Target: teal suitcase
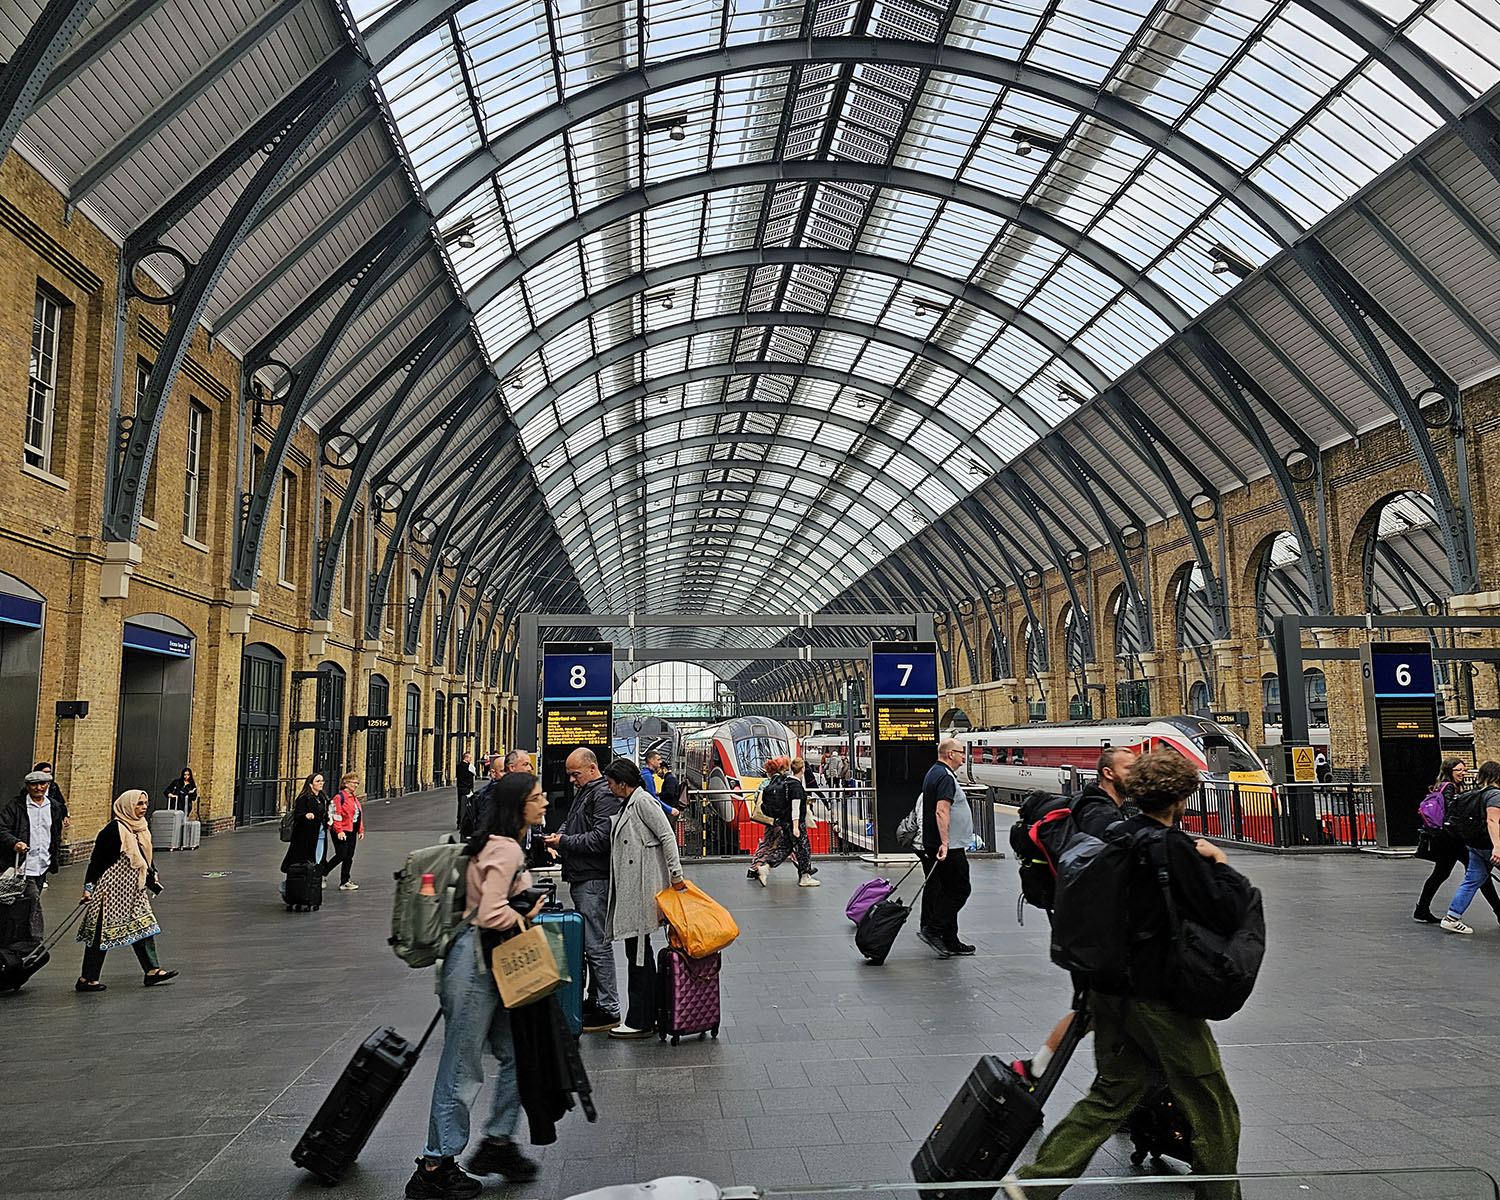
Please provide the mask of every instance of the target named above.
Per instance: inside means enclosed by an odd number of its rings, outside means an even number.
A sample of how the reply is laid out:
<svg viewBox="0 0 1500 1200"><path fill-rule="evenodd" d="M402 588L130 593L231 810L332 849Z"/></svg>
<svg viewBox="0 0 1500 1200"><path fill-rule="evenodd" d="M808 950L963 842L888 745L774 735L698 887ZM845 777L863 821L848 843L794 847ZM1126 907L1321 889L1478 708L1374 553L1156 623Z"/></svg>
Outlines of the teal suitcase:
<svg viewBox="0 0 1500 1200"><path fill-rule="evenodd" d="M561 926L571 981L562 989L556 993L570 1030L575 1037L582 1034L582 1012L584 967L583 944L583 917L578 911L553 911L540 912L535 919L536 923L543 925L555 924Z"/></svg>

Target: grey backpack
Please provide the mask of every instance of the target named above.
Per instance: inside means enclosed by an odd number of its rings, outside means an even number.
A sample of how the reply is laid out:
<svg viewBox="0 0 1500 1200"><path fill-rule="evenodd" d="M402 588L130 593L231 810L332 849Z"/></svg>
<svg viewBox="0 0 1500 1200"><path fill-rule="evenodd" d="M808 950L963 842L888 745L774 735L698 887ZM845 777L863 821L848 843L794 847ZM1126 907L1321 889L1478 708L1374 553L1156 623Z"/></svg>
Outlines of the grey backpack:
<svg viewBox="0 0 1500 1200"><path fill-rule="evenodd" d="M427 967L443 959L461 931L466 911L466 875L468 860L462 844L450 836L449 841L410 852L401 871L395 872L396 885L389 942L397 956L413 968ZM421 895L423 877L429 873L434 877L434 895Z"/></svg>

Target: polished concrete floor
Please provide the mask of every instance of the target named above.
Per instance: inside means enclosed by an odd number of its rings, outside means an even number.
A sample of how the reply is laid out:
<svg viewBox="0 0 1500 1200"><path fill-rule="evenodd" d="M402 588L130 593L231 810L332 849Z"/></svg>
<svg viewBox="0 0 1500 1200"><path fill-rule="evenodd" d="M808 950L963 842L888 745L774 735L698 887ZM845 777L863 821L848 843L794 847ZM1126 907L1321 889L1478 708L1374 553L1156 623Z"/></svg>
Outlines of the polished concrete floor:
<svg viewBox="0 0 1500 1200"><path fill-rule="evenodd" d="M269 827L207 839L200 851L162 856L161 957L184 974L173 987L145 990L132 954L112 952L104 970L106 994L76 995L77 948L70 942L20 994L0 997L0 1073L6 1096L0 1146L6 1200L77 1194L99 1199L319 1196L324 1191L290 1164L288 1152L360 1040L381 1023L417 1037L435 1006L432 972L408 970L386 947L392 874L409 848L432 842L453 814L452 791L374 804L356 866L357 893L328 892L320 913L287 914L275 894L282 847ZM551 1200L598 1186L688 1172L725 1184L786 1188L908 1180L909 1157L978 1054L1024 1055L1039 1042L1067 1001L1065 980L1046 958L1045 921L1032 909L1017 926L1015 863L991 859L974 863L975 894L963 930L980 948L975 958L936 961L908 929L884 968L862 964L841 908L871 869L854 862L824 862L821 889L799 889L789 864L762 890L735 864L702 864L689 875L733 909L744 933L725 958L725 1028L717 1041L619 1043L595 1034L584 1040L600 1115L596 1125L570 1114L537 1182L505 1191L507 1200ZM1269 857L1235 856L1264 892L1271 942L1259 988L1246 1011L1216 1028L1244 1120L1243 1170L1466 1164L1500 1172L1497 998L1500 993L1500 927L1481 901L1469 912L1480 932L1464 938L1412 923L1409 910L1426 864L1365 856ZM423 1142L435 1055L430 1049L338 1193L356 1198L397 1197ZM1313 1186L1313 1195L1478 1197L1470 1182L1428 1179ZM65 869L45 894L49 928L76 899L82 867ZM1054 1115L1088 1083L1088 1042L1052 1102ZM1095 1159L1096 1174L1126 1168L1127 1143L1118 1138Z"/></svg>

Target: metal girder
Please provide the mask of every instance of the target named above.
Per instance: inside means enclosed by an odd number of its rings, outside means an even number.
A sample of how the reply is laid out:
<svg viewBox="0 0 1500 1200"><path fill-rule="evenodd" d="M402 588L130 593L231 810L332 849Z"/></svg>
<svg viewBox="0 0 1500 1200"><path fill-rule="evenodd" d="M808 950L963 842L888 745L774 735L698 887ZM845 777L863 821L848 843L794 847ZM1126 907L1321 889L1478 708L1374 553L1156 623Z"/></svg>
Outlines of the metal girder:
<svg viewBox="0 0 1500 1200"><path fill-rule="evenodd" d="M1080 599L1066 555L1048 523L1046 517L1057 519L1032 488L1013 470L1008 470L997 476L998 483L1030 517L1041 533L1051 551L1073 605L1075 618L1086 653L1086 662L1097 661L1093 632L1093 613ZM1060 521L1059 527L1066 528Z"/></svg>
<svg viewBox="0 0 1500 1200"><path fill-rule="evenodd" d="M291 372L288 388L260 476L249 493L242 495L237 513L230 585L233 590L251 590L255 588L271 494L279 480L290 445L307 412L310 391L331 354L353 320L369 301L389 271L402 259L407 242L399 226L368 243L363 277L327 326L318 343ZM242 394L248 393L250 377L261 363L249 356L242 365ZM276 344L263 342L256 350L267 353Z"/></svg>
<svg viewBox="0 0 1500 1200"><path fill-rule="evenodd" d="M129 0L118 8L73 50L60 59L46 76L45 81L34 101L32 111L42 107L73 82L162 4L164 0ZM83 10L79 25L94 5L86 3L78 6Z"/></svg>
<svg viewBox="0 0 1500 1200"><path fill-rule="evenodd" d="M1457 132L1473 154L1493 176L1500 180L1500 122L1486 106L1478 104L1456 121Z"/></svg>
<svg viewBox="0 0 1500 1200"><path fill-rule="evenodd" d="M309 409L315 409L345 384L358 368L366 363L380 345L400 330L436 294L447 289L448 279L445 274L435 273L430 281L425 285L396 313L387 320L378 331L365 341L366 353L353 355L318 387L309 400Z"/></svg>
<svg viewBox="0 0 1500 1200"><path fill-rule="evenodd" d="M69 202L74 205L93 193L105 179L138 149L230 72L272 32L308 0L277 0L193 75L181 83L163 103L149 112L83 169L71 182L68 189Z"/></svg>
<svg viewBox="0 0 1500 1200"><path fill-rule="evenodd" d="M432 539L424 568L420 575L416 597L410 608L403 643L405 653L414 654L420 639L420 621L433 575L451 538L454 527L477 479L476 475L469 480L469 485L458 494ZM501 489L514 483L523 469L529 470L529 465L523 458L511 467L497 489Z"/></svg>
<svg viewBox="0 0 1500 1200"><path fill-rule="evenodd" d="M1185 340L1197 358L1209 369L1216 383L1238 412L1258 451L1273 475L1294 534L1302 546L1302 562L1315 612L1323 615L1332 611L1326 548L1314 544L1286 463L1278 453L1242 391L1247 381L1216 341L1202 330L1193 330L1185 335ZM1314 445L1310 457L1316 466L1319 461L1319 450ZM1306 442L1306 435L1299 435L1299 441Z"/></svg>
<svg viewBox="0 0 1500 1200"><path fill-rule="evenodd" d="M393 452L372 478L378 482L393 479L399 467L439 428L448 426L455 414L456 402L452 402L453 408L445 407L427 415L419 431L408 436L408 432L423 414L417 408L398 416L387 435L387 447ZM471 372L470 379L488 377L493 383L498 412L504 417L505 409L499 398L499 384L486 369L476 348L472 348L441 376L431 394L438 394Z"/></svg>
<svg viewBox="0 0 1500 1200"><path fill-rule="evenodd" d="M307 254L360 207L381 184L399 172L398 164L392 162L379 170L358 187L315 228L284 254L274 266L225 308L211 328L216 336L237 320L289 273L303 262ZM346 283L350 265L347 261L313 291L312 296L303 298L294 310L296 320L290 315L278 323L277 330L283 330L296 327L327 298L335 284L330 283L336 279ZM391 226L410 222L412 211L421 212L420 207L413 202L381 224L374 236L379 239ZM430 226L424 214L418 232L426 232ZM357 260L364 252L364 247L354 252L350 261ZM269 334L261 340L262 345L274 335ZM315 303L310 303L313 297L320 297Z"/></svg>
<svg viewBox="0 0 1500 1200"><path fill-rule="evenodd" d="M169 298L173 312L144 393L138 398L134 417L119 417L129 305L133 297L155 304L163 301L137 293L134 274L143 261L162 246L128 237L121 255L116 318L112 410L115 415L116 442L107 458L109 469L103 533L105 541L134 542L144 493L141 484L149 470L165 407L190 343L214 287L269 193L278 187L305 146L316 137L367 76L367 70L352 56L337 56L337 68L313 75L305 103L269 143L272 150L233 205L199 262L189 266L178 290Z"/></svg>
<svg viewBox="0 0 1500 1200"><path fill-rule="evenodd" d="M1093 471L1070 444L1054 435L1041 441L1042 450L1074 483L1079 493L1089 504L1105 531L1121 572L1124 585L1135 613L1145 650L1154 650L1154 626L1149 600L1136 577L1123 538L1123 532L1093 492L1096 486L1119 508L1124 511L1144 538L1145 526L1124 504L1120 497ZM1067 570L1065 563L1059 565L1061 570Z"/></svg>
<svg viewBox="0 0 1500 1200"><path fill-rule="evenodd" d="M468 313L456 306L438 323L429 330L431 340L413 361L404 380L396 387L377 415L360 448L358 456L350 467L344 493L327 540L320 542L317 569L314 575L310 611L312 619L326 619L331 603L334 576L340 547L356 501L362 491L375 456L390 422L420 381L468 331Z"/></svg>
<svg viewBox="0 0 1500 1200"><path fill-rule="evenodd" d="M419 496L449 443L474 405L495 394L496 384L492 377L480 374L452 402L453 413L442 434L424 457L414 480L404 488L402 500L393 519L392 532L379 570L371 574L366 594L367 623L383 609L399 546L415 509ZM389 465L373 481L372 493L379 490L381 482L389 479ZM509 429L514 436L514 426Z"/></svg>
<svg viewBox="0 0 1500 1200"><path fill-rule="evenodd" d="M1005 563L1032 628L1039 639L1037 643L1042 666L1045 670L1049 661L1048 648L1050 640L1046 623L1038 618L1024 581L1024 576L1003 542L1008 536L998 521L979 500L971 497L961 502L960 509L993 538L992 544Z"/></svg>
<svg viewBox="0 0 1500 1200"><path fill-rule="evenodd" d="M438 618L431 661L435 666L443 664L446 651L447 637L455 604L463 587L477 547L477 539L470 541L462 552L460 560L454 567L455 584L441 613ZM505 491L497 489L481 522L482 527L489 526L498 518L505 505L513 496ZM430 557L436 559L442 551L434 544Z"/></svg>
<svg viewBox="0 0 1500 1200"><path fill-rule="evenodd" d="M614 223L659 206L723 190L788 183L844 183L860 186L893 188L955 201L1000 216L1072 251L1141 300L1174 330L1184 327L1191 319L1177 302L1104 242L1084 235L1041 208L944 175L911 169L846 161L796 160L748 163L670 179L619 196L558 224L503 260L469 290L467 299L478 312L539 264ZM979 288L950 278L941 284L929 278L933 273L901 265L900 275L951 294L963 287L963 299L1011 321L1059 356L1069 348L1068 340L1048 331L1041 322L1000 302ZM816 255L815 261L888 261L853 251L789 248L769 253L765 261L803 262ZM1101 370L1080 353L1072 354L1085 364L1080 376L1098 388L1108 384ZM732 251L710 257L732 262L736 255L753 253ZM989 305L976 303L989 295ZM664 268L652 268L652 277Z"/></svg>
<svg viewBox="0 0 1500 1200"><path fill-rule="evenodd" d="M787 312L732 312L654 329L603 349L576 365L514 410L514 420L522 427L560 397L606 369L662 345L721 330L792 327L847 334L894 347L943 367L993 398L999 407L1029 412L1039 438L1051 430L1039 416L1017 402L986 372L939 348L880 326L822 313ZM964 452L984 461L993 471L1005 467L1006 460L973 435L972 431L938 405L929 405L906 390L834 370L833 377L846 377L861 390L870 390L869 383L884 389L884 400L910 410L945 432ZM551 433L532 450L538 460L544 459L564 441L561 428ZM661 380L675 375L645 380L652 393L664 389ZM598 410L585 410L585 415L598 417ZM838 457L834 451L822 450L828 457Z"/></svg>
<svg viewBox="0 0 1500 1200"><path fill-rule="evenodd" d="M273 219L279 211L309 183L326 169L363 133L380 122L380 114L372 101L367 104L319 151L305 160L267 202L249 228L248 236Z"/></svg>
<svg viewBox="0 0 1500 1200"><path fill-rule="evenodd" d="M998 640L1003 636L990 597L991 587L982 581L972 562L971 557L963 543L949 523L949 519L946 515L933 525L937 535L950 549L964 568L975 590L976 598L985 611L993 638Z"/></svg>
<svg viewBox="0 0 1500 1200"><path fill-rule="evenodd" d="M910 548L926 565L946 602L946 608L954 624L958 627L960 638L970 669L971 680L978 680L978 661L974 645L968 634L966 626L959 614L959 599L947 590L947 586L957 583L955 579L949 578L946 586L943 581L948 572L919 537L909 543ZM950 677L950 686L957 686L957 677Z"/></svg>
<svg viewBox="0 0 1500 1200"><path fill-rule="evenodd" d="M1103 393L1102 398L1136 434L1139 444L1156 464L1156 472L1170 491L1181 521L1193 547L1196 560L1203 573L1216 639L1230 638L1228 607L1224 584L1219 578L1189 501L1163 458L1151 426L1132 398L1119 389L1112 388ZM1154 647L1154 611L1150 615L1151 625L1142 631L1144 637L1148 634Z"/></svg>
<svg viewBox="0 0 1500 1200"><path fill-rule="evenodd" d="M1383 385L1377 392L1399 421L1414 451L1435 506L1455 594L1469 594L1479 590L1478 559L1471 507L1456 504L1420 409L1388 353L1382 335L1395 345L1426 377L1456 411L1461 394L1455 382L1373 298L1352 274L1312 237L1294 250L1297 261L1348 329Z"/></svg>
<svg viewBox="0 0 1500 1200"><path fill-rule="evenodd" d="M49 0L0 73L0 158L8 153L21 126L41 101L47 80L61 59L69 43L92 11L96 0Z"/></svg>
<svg viewBox="0 0 1500 1200"><path fill-rule="evenodd" d="M1143 109L1104 89L1011 59L949 45L890 38L849 36L746 42L710 51L652 62L585 89L516 123L506 133L467 156L426 190L433 213L443 215L482 183L524 154L577 124L656 92L726 75L789 68L814 63L878 63L885 67L936 70L980 79L1034 95L1084 113L1158 150L1235 202L1280 245L1291 245L1303 229L1274 198L1213 151Z"/></svg>
<svg viewBox="0 0 1500 1200"><path fill-rule="evenodd" d="M394 352L351 398L321 422L320 435L325 441L335 433L343 431L344 424L370 402L402 368L426 347L434 337L434 330L437 326L453 319L456 314L465 314L461 306L454 303L435 322L426 325L400 349ZM316 396L306 401L309 411L316 407ZM375 356L369 353L365 361Z"/></svg>

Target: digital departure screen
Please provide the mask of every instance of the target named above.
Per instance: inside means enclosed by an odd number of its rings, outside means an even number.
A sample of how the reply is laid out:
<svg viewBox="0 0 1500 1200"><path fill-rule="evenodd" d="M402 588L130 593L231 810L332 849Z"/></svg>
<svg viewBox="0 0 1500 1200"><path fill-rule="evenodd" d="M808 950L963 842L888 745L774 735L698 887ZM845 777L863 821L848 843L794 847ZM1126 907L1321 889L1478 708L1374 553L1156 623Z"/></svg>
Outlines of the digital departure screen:
<svg viewBox="0 0 1500 1200"><path fill-rule="evenodd" d="M584 707L575 705L553 706L544 707L544 736L547 747L564 749L568 752L581 746L594 747L607 747L612 744L611 727L611 712L609 706Z"/></svg>
<svg viewBox="0 0 1500 1200"><path fill-rule="evenodd" d="M1379 709L1379 734L1381 739L1436 739L1438 735L1438 725L1435 711L1431 703L1386 701Z"/></svg>
<svg viewBox="0 0 1500 1200"><path fill-rule="evenodd" d="M920 743L930 748L935 746L937 738L937 707L935 703L924 703L878 700L875 703L877 737L883 741Z"/></svg>

